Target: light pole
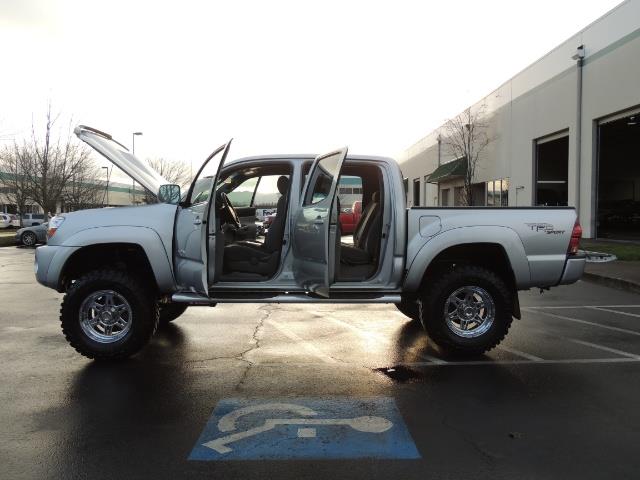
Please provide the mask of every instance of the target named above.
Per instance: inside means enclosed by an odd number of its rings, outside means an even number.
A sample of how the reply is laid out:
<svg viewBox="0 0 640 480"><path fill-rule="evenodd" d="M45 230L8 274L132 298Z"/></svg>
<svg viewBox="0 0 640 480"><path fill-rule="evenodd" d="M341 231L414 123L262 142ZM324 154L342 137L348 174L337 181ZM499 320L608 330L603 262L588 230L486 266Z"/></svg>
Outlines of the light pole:
<svg viewBox="0 0 640 480"><path fill-rule="evenodd" d="M141 132L133 132L132 135L132 155L136 156L135 155L135 137L143 135L143 133ZM133 185L132 192L132 202L135 206L135 180L133 180L132 187Z"/></svg>
<svg viewBox="0 0 640 480"><path fill-rule="evenodd" d="M105 190L106 200L106 206L110 205L109 204L108 190L109 186L109 169L107 166L103 166L102 169L106 169L106 173L107 179ZM104 203L104 195L103 197L103 205Z"/></svg>

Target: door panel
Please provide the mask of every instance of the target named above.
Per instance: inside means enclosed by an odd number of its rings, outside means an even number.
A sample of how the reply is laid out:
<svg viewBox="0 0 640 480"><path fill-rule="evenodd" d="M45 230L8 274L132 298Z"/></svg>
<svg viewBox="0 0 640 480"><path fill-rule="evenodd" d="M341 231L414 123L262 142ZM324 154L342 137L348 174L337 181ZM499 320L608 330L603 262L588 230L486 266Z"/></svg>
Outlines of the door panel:
<svg viewBox="0 0 640 480"><path fill-rule="evenodd" d="M215 202L214 193L220 170L228 153L230 142L217 148L205 161L198 171L184 200L178 208L174 234L176 248L174 265L177 281L181 288L187 289L204 294L208 294L209 278L213 279L211 272L215 271L215 257L209 255L210 249L215 248L215 208L210 208Z"/></svg>
<svg viewBox="0 0 640 480"><path fill-rule="evenodd" d="M335 198L339 174L341 168L347 154L347 147L336 151L316 157L308 176L307 182L303 190L302 205L299 210L293 227L292 248L294 257L293 264L294 277L298 285L321 296L329 297L329 288L334 278L334 258L338 216Z"/></svg>

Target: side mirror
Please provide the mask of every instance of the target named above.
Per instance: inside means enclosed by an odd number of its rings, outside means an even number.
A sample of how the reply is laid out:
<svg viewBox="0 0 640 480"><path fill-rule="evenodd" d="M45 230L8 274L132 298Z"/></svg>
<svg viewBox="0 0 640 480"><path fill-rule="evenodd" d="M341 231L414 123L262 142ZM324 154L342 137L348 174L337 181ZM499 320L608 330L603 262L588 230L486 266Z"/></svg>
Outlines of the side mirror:
<svg viewBox="0 0 640 480"><path fill-rule="evenodd" d="M158 200L162 203L166 203L176 205L180 202L181 193L180 186L176 184L167 184L159 187L158 196Z"/></svg>

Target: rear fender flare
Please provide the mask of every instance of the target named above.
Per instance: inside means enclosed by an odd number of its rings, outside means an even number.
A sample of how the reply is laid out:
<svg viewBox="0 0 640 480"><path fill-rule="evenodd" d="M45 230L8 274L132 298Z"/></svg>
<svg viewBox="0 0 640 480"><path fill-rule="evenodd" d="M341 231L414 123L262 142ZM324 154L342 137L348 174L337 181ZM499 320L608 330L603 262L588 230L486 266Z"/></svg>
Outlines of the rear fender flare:
<svg viewBox="0 0 640 480"><path fill-rule="evenodd" d="M404 284L404 290L408 292L414 292L419 289L424 275L431 262L442 252L451 247L467 244L488 243L502 246L506 254L515 277L516 287L520 289L528 288L530 283L530 270L525 250L521 240L515 231L507 227L495 226L469 226L450 229L433 237L425 242L413 259L407 259L408 269Z"/></svg>

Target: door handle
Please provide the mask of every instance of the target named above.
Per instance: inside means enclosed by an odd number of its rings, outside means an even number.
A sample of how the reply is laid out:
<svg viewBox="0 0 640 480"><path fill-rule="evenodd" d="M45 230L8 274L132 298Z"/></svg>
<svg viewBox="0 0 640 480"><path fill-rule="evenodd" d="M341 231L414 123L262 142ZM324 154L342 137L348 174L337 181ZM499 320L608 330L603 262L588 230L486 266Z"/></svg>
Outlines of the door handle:
<svg viewBox="0 0 640 480"><path fill-rule="evenodd" d="M196 217L194 221L194 225L201 225L202 221L201 221L200 217Z"/></svg>

